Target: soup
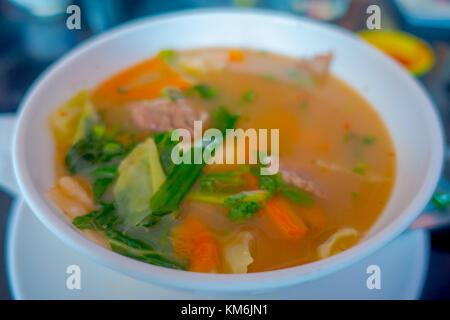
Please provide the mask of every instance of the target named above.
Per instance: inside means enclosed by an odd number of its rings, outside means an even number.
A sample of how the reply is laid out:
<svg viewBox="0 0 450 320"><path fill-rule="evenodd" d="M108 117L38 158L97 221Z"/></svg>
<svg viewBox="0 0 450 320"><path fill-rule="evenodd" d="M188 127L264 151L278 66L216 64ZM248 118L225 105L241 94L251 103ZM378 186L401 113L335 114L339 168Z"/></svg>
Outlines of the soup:
<svg viewBox="0 0 450 320"><path fill-rule="evenodd" d="M295 59L262 51L222 48L208 48L188 51L163 50L156 56L120 72L93 89L80 92L51 115L49 124L55 140L55 185L48 193L49 197L88 238L120 254L155 265L198 272L235 273L259 272L296 266L329 257L355 245L373 225L387 203L395 177L395 151L383 122L367 101L351 88L328 72L333 57L331 53L309 58ZM267 146L252 145L251 139L232 139L236 144L230 145L227 139L232 133L231 129L266 131ZM198 123L202 125L201 134L212 128L217 128L214 140L196 136ZM208 147L211 158L193 161L197 149L201 156ZM236 163L238 150L245 151L242 162ZM181 144L177 138L181 128L185 130ZM228 161L224 158L231 151L237 151ZM182 163L173 161L177 154ZM265 138L259 134L258 142Z"/></svg>

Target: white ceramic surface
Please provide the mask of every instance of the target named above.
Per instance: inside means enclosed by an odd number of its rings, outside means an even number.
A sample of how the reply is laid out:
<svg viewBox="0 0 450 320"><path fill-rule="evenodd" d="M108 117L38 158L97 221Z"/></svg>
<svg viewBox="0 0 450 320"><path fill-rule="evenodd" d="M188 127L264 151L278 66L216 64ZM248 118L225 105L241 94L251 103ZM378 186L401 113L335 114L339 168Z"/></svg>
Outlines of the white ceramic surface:
<svg viewBox="0 0 450 320"><path fill-rule="evenodd" d="M59 238L82 254L110 268L136 278L166 287L183 288L202 291L254 293L281 288L323 276L354 263L370 254L392 240L408 227L425 206L437 183L441 171L443 155L443 139L439 121L432 104L425 92L412 77L395 62L349 33L332 26L288 15L258 10L245 11L221 10L200 10L166 15L137 21L118 28L92 39L70 53L55 64L37 80L22 103L13 145L13 159L16 175L22 194L36 216ZM242 275L225 275L203 274L172 270L150 265L121 256L96 245L84 237L68 223L67 219L44 195L53 182L53 144L46 125L49 113L80 89L91 88L109 76L120 70L152 55L162 48L183 49L207 46L225 46L257 48L293 56L312 55L330 50L334 51L336 57L332 67L332 72L347 82L369 100L385 121L395 144L398 169L393 193L382 215L365 239L360 244L344 252L324 260L301 266L275 271Z"/></svg>
<svg viewBox="0 0 450 320"><path fill-rule="evenodd" d="M13 296L17 299L247 299L402 299L419 299L427 271L429 255L429 240L427 231L419 230L408 231L381 249L357 263L342 270L319 279L265 294L254 295L232 294L205 294L201 292L184 291L165 288L134 279L100 265L85 257L66 245L40 223L23 201L18 200L10 219L7 240L7 267ZM66 270L69 265L78 265L81 271L81 290L67 290L66 285ZM378 265L381 271L381 290L367 289L366 281L369 276L366 272L368 265Z"/></svg>

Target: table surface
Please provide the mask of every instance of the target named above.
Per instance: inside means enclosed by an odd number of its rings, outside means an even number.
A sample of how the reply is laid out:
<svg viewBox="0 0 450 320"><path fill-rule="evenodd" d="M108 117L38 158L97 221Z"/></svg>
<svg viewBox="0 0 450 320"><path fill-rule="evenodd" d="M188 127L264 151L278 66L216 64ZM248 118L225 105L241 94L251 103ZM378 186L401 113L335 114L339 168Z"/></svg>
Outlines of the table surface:
<svg viewBox="0 0 450 320"><path fill-rule="evenodd" d="M78 31L68 31L65 25L65 10L61 14L50 17L37 17L26 10L15 5L15 1L0 0L0 27L3 31L0 35L0 113L15 112L20 101L30 84L50 63L80 42L95 34L128 20L138 17L182 9L210 6L223 6L232 3L256 3L259 7L285 11L289 11L290 7L285 4L290 1L299 3L303 0L257 0L249 1L227 0L179 0L154 2L141 0L128 1L120 0L88 0L70 1L80 6L83 15L82 22L87 26ZM381 8L382 27L400 29L414 34L427 40L435 51L436 64L430 72L419 79L433 98L443 121L446 136L450 138L450 107L449 103L450 89L450 51L449 32L414 27L409 25L391 1L354 0L350 2L349 8L344 16L333 22L349 30L356 31L365 28L366 9L369 4L378 4ZM450 299L450 234L448 229L432 231L431 243L432 247L429 270L422 297L424 299ZM0 299L10 299L11 295L5 271L5 237L10 208L13 201L13 196L0 190L0 274ZM449 157L447 157L444 175L449 181L450 174ZM61 0L61 4L68 1Z"/></svg>

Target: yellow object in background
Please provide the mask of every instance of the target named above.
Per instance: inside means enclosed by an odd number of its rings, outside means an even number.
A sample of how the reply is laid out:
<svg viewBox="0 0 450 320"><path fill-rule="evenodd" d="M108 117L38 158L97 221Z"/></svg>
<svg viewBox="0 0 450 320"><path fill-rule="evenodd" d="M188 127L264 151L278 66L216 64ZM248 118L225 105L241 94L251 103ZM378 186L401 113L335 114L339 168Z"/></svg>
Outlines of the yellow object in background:
<svg viewBox="0 0 450 320"><path fill-rule="evenodd" d="M417 76L424 74L430 70L434 63L434 55L432 50L426 42L410 34L398 31L388 30L374 30L372 31L362 31L358 33L362 38L390 56L400 63L413 74Z"/></svg>

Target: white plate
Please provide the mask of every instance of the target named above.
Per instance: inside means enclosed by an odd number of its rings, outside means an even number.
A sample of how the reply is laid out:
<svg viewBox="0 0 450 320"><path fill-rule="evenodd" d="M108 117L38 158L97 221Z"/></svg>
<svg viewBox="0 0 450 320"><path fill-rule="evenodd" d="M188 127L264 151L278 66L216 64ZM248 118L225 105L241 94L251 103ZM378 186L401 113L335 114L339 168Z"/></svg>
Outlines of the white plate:
<svg viewBox="0 0 450 320"><path fill-rule="evenodd" d="M356 264L325 277L276 292L249 296L239 295L203 295L192 292L167 289L139 281L104 267L83 256L65 244L43 226L23 201L17 201L9 223L7 239L7 261L8 275L13 295L17 299L414 299L419 298L428 267L429 249L429 237L426 231L416 229L405 233L380 250ZM67 290L66 285L66 270L69 265L78 265L81 270L81 290ZM378 265L381 270L381 290L369 290L366 285L366 281L369 276L366 272L368 265Z"/></svg>

